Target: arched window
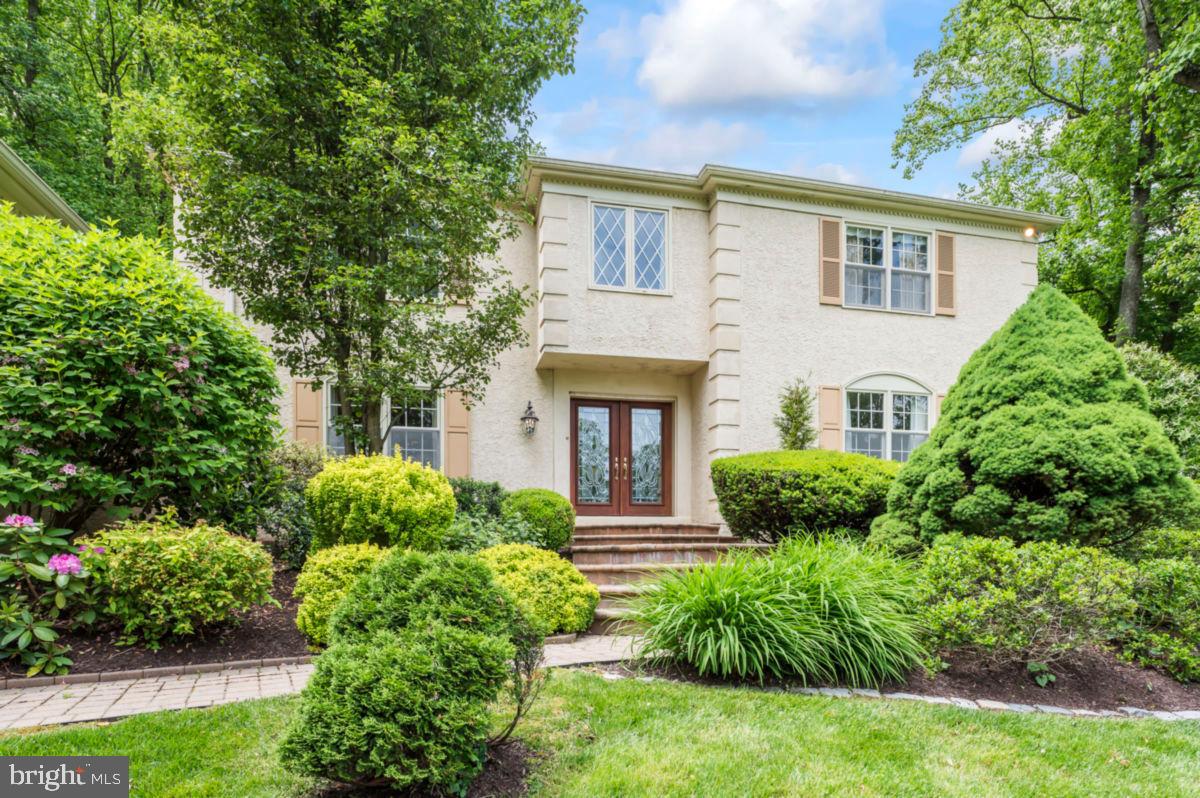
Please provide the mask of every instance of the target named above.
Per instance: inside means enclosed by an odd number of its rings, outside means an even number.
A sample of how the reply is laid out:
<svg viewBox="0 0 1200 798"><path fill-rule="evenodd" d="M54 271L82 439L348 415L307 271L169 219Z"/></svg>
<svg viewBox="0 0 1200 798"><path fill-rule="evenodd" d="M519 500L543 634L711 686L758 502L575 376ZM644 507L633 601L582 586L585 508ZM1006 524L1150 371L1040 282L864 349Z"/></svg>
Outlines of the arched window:
<svg viewBox="0 0 1200 798"><path fill-rule="evenodd" d="M912 451L929 437L931 408L931 395L928 389L909 378L890 374L878 374L862 378L847 386L844 392L846 407L845 450L900 462L907 461Z"/></svg>

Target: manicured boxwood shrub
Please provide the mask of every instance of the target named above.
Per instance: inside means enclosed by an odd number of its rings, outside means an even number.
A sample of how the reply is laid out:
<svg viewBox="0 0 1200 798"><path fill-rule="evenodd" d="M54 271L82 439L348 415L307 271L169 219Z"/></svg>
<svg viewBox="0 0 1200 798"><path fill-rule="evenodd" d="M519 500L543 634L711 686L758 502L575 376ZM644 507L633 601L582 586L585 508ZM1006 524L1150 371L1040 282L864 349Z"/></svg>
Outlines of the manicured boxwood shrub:
<svg viewBox="0 0 1200 798"><path fill-rule="evenodd" d="M247 486L255 483L278 433L276 398L279 388L272 362L256 336L203 291L187 268L174 262L159 243L105 229L79 234L50 219L18 216L0 204L0 460L0 516L15 513L37 516L50 528L79 529L97 510L150 510L173 504L183 519L233 517L242 508Z"/></svg>
<svg viewBox="0 0 1200 798"><path fill-rule="evenodd" d="M367 573L387 555L388 550L371 544L348 544L319 550L306 561L296 581L294 596L301 599L296 615L296 626L314 647L328 644L328 622L335 608L357 580Z"/></svg>
<svg viewBox="0 0 1200 798"><path fill-rule="evenodd" d="M461 514L456 516L442 540L440 548L446 551L455 551L473 553L501 544L518 543L541 547L544 539L542 533L517 514L496 517L474 514Z"/></svg>
<svg viewBox="0 0 1200 798"><path fill-rule="evenodd" d="M1121 356L1075 303L1052 286L1042 285L967 362L942 405L940 417L927 442L917 449L900 473L888 497L888 514L875 523L890 539L911 538L927 545L937 536L947 532L1104 546L1144 529L1194 515L1197 505L1197 488L1182 474L1182 461L1149 409L1145 387L1129 376Z"/></svg>
<svg viewBox="0 0 1200 798"><path fill-rule="evenodd" d="M335 644L317 659L313 675L302 693L299 711L279 750L283 763L297 772L350 784L420 789L461 796L484 766L490 714L488 706L496 697L507 675L514 647L506 639L436 623L393 631L383 631L364 641Z"/></svg>
<svg viewBox="0 0 1200 798"><path fill-rule="evenodd" d="M306 503L314 523L313 550L340 544L368 542L387 547L396 546L428 551L436 550L454 517L455 503L453 492L445 476L437 470L403 458L380 455L359 456L329 460L320 472L309 481L305 491Z"/></svg>
<svg viewBox="0 0 1200 798"><path fill-rule="evenodd" d="M431 554L395 548L372 570L354 583L344 599L335 610L329 624L330 642L367 640L378 631L399 629L416 624L438 622L509 639L520 615L507 592L497 584L490 569L474 555L445 552Z"/></svg>
<svg viewBox="0 0 1200 798"><path fill-rule="evenodd" d="M627 618L643 633L637 648L642 657L688 663L703 675L742 679L798 678L804 681L841 681L852 686L875 685L886 679L902 679L924 655L915 614L916 586L912 564L864 548L846 539L797 537L784 541L769 556L742 552L683 571L667 573L630 602Z"/></svg>
<svg viewBox="0 0 1200 798"><path fill-rule="evenodd" d="M599 590L569 562L554 552L521 544L505 544L482 550L478 556L493 572L497 582L511 594L513 599L533 625L544 635L560 632L583 632L589 627L600 598Z"/></svg>
<svg viewBox="0 0 1200 798"><path fill-rule="evenodd" d="M276 603L270 594L274 573L269 553L259 544L202 522L190 527L180 525L169 515L156 520L124 524L80 541L80 545L104 551L103 556L90 558L89 562L104 614L122 624L124 642L144 642L149 648L157 648L164 639L181 637L197 633L207 626L231 622L237 612L259 605Z"/></svg>
<svg viewBox="0 0 1200 798"><path fill-rule="evenodd" d="M937 656L962 649L995 666L1034 663L1048 664L1081 647L1103 645L1116 639L1133 622L1136 606L1132 597L1136 574L1132 566L1096 549L1066 546L1051 542L1038 542L1017 546L1009 539L954 535L941 537L924 555L920 581L923 627L927 630L929 647Z"/></svg>
<svg viewBox="0 0 1200 798"><path fill-rule="evenodd" d="M887 494L900 464L863 455L819 450L792 451L788 450L747 454L717 459L711 465L712 479L721 514L733 533L739 537L773 542L794 534L812 534L838 527L864 534L875 516L883 511Z"/></svg>
<svg viewBox="0 0 1200 798"><path fill-rule="evenodd" d="M1138 563L1133 592L1136 607L1133 622L1121 638L1121 648L1125 658L1142 665L1161 669L1180 681L1189 682L1200 681L1200 564L1189 558L1147 559Z"/></svg>
<svg viewBox="0 0 1200 798"><path fill-rule="evenodd" d="M574 534L576 516L569 500L554 491L538 488L527 488L512 492L502 502L502 514L506 516L516 516L528 523L539 535L540 539L538 545L543 548L554 551L568 545Z"/></svg>
<svg viewBox="0 0 1200 798"><path fill-rule="evenodd" d="M477 480L467 477L451 477L449 481L454 492L458 515L469 515L490 518L500 518L502 502L509 493L499 483Z"/></svg>

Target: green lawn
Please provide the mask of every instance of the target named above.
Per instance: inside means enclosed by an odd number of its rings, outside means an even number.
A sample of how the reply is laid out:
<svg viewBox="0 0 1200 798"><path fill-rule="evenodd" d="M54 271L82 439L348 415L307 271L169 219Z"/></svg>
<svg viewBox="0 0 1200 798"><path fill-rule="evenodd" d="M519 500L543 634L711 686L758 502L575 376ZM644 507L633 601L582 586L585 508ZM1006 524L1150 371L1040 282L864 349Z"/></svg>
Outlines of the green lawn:
<svg viewBox="0 0 1200 798"><path fill-rule="evenodd" d="M844 795L869 796L1200 796L1200 724L1134 720L1083 720L962 710L904 702L834 699L625 680L612 683L585 672L558 671L520 734L545 754L532 790L534 796L699 796L710 797ZM301 796L313 791L313 783L290 776L276 765L273 747L297 703L291 698L133 718L113 725L0 736L0 754L129 754L136 796Z"/></svg>

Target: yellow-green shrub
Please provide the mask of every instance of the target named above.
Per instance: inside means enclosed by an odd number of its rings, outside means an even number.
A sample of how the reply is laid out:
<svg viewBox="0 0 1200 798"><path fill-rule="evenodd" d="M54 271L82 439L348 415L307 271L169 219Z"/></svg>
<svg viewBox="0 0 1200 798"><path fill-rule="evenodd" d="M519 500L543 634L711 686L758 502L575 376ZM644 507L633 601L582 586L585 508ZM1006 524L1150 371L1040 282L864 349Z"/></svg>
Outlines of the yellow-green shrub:
<svg viewBox="0 0 1200 798"><path fill-rule="evenodd" d="M296 626L313 645L322 646L328 644L328 623L332 612L360 576L368 572L387 555L388 550L371 544L348 544L320 550L307 559L296 582L294 596L301 599L296 616Z"/></svg>
<svg viewBox="0 0 1200 798"><path fill-rule="evenodd" d="M523 544L505 544L483 550L477 555L494 573L497 582L511 594L515 603L542 633L586 631L600 598L598 588L586 579L572 564L553 552Z"/></svg>
<svg viewBox="0 0 1200 798"><path fill-rule="evenodd" d="M314 523L313 550L349 543L372 543L382 546L399 546L427 551L436 550L454 517L455 498L447 478L440 472L416 462L384 455L360 456L330 460L321 471L310 480L305 490L306 503Z"/></svg>

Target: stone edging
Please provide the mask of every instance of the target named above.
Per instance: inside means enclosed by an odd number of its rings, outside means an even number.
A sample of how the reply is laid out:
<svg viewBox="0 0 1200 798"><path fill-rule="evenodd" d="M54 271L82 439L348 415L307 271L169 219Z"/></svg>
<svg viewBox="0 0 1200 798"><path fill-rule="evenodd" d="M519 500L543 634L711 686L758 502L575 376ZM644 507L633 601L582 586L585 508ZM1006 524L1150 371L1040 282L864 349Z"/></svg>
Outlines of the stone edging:
<svg viewBox="0 0 1200 798"><path fill-rule="evenodd" d="M898 692L894 693L885 693L872 689L840 688L789 688L769 687L763 689L767 692L782 692L838 698L850 698L908 700L959 707L965 709L1049 714L1074 717L1091 717L1152 718L1169 721L1200 720L1200 711L1190 710L1169 711L1151 710L1134 707L1122 707L1118 710L1098 710L1076 709L1043 704L1032 705L1012 703L982 699L977 700L959 697L932 696ZM656 681L660 677L648 676L633 677L604 670L601 675L608 680L618 680L626 678L636 678L642 681Z"/></svg>
<svg viewBox="0 0 1200 798"><path fill-rule="evenodd" d="M314 655L269 658L148 668L36 677L15 677L0 679L0 690L41 687L55 685L121 681L123 680L215 672L244 668L302 664L310 663Z"/></svg>

